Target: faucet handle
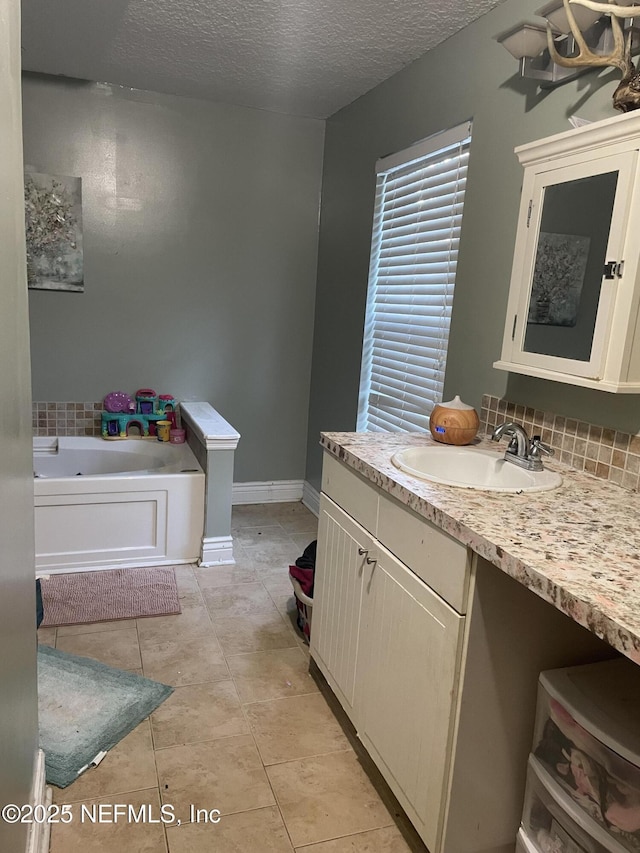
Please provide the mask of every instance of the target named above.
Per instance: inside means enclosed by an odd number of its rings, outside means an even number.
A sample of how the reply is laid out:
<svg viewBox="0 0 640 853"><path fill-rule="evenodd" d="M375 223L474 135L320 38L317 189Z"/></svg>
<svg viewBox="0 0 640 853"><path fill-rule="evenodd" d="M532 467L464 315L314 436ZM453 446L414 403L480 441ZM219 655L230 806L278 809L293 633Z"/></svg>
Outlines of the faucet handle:
<svg viewBox="0 0 640 853"><path fill-rule="evenodd" d="M542 453L548 456L555 456L555 450L548 445L542 442L539 434L532 437L530 445L530 456L536 458L540 458L540 454Z"/></svg>

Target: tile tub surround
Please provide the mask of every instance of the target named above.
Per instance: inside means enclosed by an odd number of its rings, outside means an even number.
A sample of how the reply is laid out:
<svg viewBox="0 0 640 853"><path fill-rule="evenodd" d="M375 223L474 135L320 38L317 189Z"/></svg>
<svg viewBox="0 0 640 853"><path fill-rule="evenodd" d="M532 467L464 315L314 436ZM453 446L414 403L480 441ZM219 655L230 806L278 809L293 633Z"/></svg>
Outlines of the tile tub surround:
<svg viewBox="0 0 640 853"><path fill-rule="evenodd" d="M626 433L517 404L489 395L483 395L480 417L480 432L489 436L497 424L511 420L523 426L529 435L540 435L543 442L553 448L559 461L579 471L583 471L633 491L638 491L640 474L640 435Z"/></svg>
<svg viewBox="0 0 640 853"><path fill-rule="evenodd" d="M32 407L33 435L38 436L101 436L101 415L103 408L103 402L38 402L34 401Z"/></svg>
<svg viewBox="0 0 640 853"><path fill-rule="evenodd" d="M433 523L640 665L640 497L614 484L568 467L554 459L545 465L563 474L563 484L554 491L524 494L504 494L451 487L419 480L398 470L389 459L394 452L408 446L437 444L425 434L339 433L328 432L320 434L323 448L388 494ZM481 438L476 444L496 450L496 444Z"/></svg>

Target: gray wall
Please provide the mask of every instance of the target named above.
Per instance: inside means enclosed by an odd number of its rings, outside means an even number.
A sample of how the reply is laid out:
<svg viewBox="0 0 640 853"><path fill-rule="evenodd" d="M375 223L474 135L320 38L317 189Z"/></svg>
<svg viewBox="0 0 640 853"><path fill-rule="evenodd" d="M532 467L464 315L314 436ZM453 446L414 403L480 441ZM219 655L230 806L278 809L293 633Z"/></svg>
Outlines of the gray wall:
<svg viewBox="0 0 640 853"><path fill-rule="evenodd" d="M29 803L35 754L38 745L36 663L36 620L33 527L33 493L28 324L25 262L20 109L20 40L19 7L17 0L0 0L0 194L0 386L0 507L0 648L0 805ZM0 850L11 853L26 849L27 826L0 821Z"/></svg>
<svg viewBox="0 0 640 853"><path fill-rule="evenodd" d="M33 385L34 400L100 401L108 391L151 387L180 399L209 401L243 435L236 454L235 481L296 479L304 476L317 252L317 236L324 122L68 79L26 75L23 82L25 164L37 171L83 178L85 293L30 291Z"/></svg>
<svg viewBox="0 0 640 853"><path fill-rule="evenodd" d="M309 429L307 477L315 487L319 486L321 456L317 444L320 430L355 430L375 178L374 167L376 159L472 117L473 135L445 384L445 400L459 393L465 401L478 407L483 393L508 396L509 400L633 432L640 428L640 402L637 396L615 395L504 373L491 367L500 354L516 228L522 172L513 151L516 145L569 129L567 117L575 113L593 121L615 115L610 101L619 73L613 70L596 71L552 91L540 92L534 82L519 79L516 62L492 37L522 20L533 18L537 3L509 0L327 120Z"/></svg>

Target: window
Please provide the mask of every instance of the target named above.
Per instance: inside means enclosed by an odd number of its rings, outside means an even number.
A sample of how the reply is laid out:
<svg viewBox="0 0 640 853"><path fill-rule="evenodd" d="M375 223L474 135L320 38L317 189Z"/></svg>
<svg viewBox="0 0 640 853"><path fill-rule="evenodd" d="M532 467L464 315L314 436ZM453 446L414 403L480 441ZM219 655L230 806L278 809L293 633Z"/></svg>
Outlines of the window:
<svg viewBox="0 0 640 853"><path fill-rule="evenodd" d="M471 134L471 122L431 137L400 153L381 159L376 166L377 178L357 426L358 430L373 431L427 430L430 413L442 396Z"/></svg>

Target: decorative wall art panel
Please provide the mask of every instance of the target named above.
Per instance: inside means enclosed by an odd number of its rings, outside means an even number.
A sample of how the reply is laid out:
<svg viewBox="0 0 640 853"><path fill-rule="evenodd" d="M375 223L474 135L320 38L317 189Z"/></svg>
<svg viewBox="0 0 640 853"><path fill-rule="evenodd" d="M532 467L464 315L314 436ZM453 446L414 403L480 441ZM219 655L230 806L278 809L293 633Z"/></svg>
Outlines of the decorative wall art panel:
<svg viewBox="0 0 640 853"><path fill-rule="evenodd" d="M81 179L77 177L54 176L30 172L25 174L25 209L28 287L34 289L84 291L82 232Z"/></svg>
<svg viewBox="0 0 640 853"><path fill-rule="evenodd" d="M575 326L581 297L591 240L588 236L540 232L534 272L528 321L532 323L562 326Z"/></svg>

